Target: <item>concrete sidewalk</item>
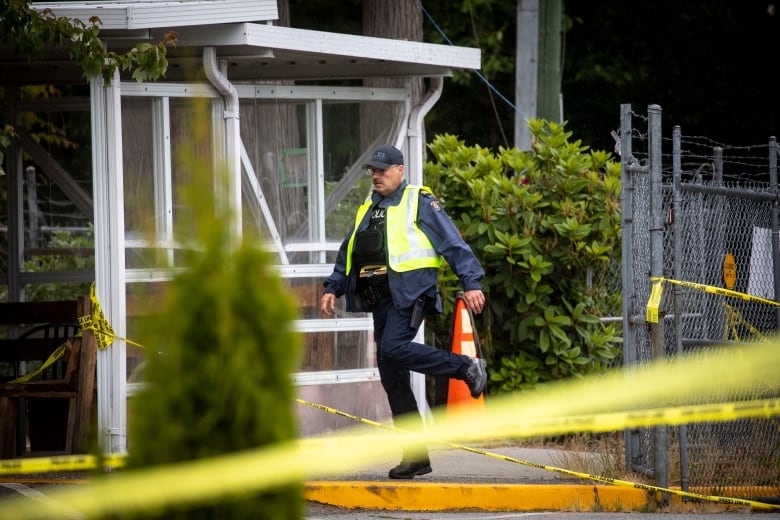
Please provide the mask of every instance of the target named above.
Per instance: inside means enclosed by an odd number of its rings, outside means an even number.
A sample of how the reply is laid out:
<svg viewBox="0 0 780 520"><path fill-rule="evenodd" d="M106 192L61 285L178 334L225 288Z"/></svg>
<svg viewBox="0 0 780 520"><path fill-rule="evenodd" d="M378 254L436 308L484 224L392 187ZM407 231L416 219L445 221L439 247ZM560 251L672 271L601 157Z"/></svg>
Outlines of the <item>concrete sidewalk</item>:
<svg viewBox="0 0 780 520"><path fill-rule="evenodd" d="M397 464L400 456L379 462L365 469L323 480L306 483L306 499L321 503L350 508L420 511L465 510L506 511L532 511L547 510L570 511L625 511L646 509L648 505L648 492L631 487L601 484L537 467L537 465L562 468L563 452L556 450L503 447L490 448L474 447L491 455L450 448L431 449L430 454L433 473L408 480L395 480L388 477L388 470ZM523 465L513 460L528 462Z"/></svg>

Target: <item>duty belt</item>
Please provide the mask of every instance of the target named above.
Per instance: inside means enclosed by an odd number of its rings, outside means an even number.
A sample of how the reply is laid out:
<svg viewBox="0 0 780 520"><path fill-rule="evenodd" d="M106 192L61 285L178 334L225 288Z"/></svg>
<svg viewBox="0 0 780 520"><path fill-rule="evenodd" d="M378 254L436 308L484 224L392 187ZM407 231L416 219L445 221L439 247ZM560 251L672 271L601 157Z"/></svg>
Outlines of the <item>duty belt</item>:
<svg viewBox="0 0 780 520"><path fill-rule="evenodd" d="M360 298L365 306L369 308L375 307L381 300L390 296L390 292L387 280L387 266L383 265L367 265L360 268L357 291Z"/></svg>
<svg viewBox="0 0 780 520"><path fill-rule="evenodd" d="M387 275L387 265L366 265L361 268L359 274L359 278L370 278L376 276Z"/></svg>

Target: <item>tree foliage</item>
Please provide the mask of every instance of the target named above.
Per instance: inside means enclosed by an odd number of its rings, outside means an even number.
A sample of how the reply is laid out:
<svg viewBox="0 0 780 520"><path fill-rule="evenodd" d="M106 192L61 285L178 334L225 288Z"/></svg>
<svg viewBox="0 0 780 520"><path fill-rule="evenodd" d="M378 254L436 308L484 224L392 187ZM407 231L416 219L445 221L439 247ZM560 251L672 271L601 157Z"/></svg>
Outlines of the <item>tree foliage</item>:
<svg viewBox="0 0 780 520"><path fill-rule="evenodd" d="M567 29L563 75L564 117L581 138L595 147L612 148L610 131L619 127L619 104L630 103L643 113L649 104L658 104L663 108L665 121L672 125L680 125L684 134L705 136L730 144L748 144L765 143L768 135L777 135L780 122L780 104L777 100L776 83L769 79L771 70L777 70L777 56L780 51L780 18L771 2L751 0L743 2L679 1L663 0L651 4L605 0L593 0L588 2L566 1Z"/></svg>
<svg viewBox="0 0 780 520"><path fill-rule="evenodd" d="M598 317L619 314L620 298L609 279L620 244L620 167L606 152L590 150L572 138L563 125L534 119L528 124L536 141L531 152L502 148L496 154L478 145L468 146L452 135L439 135L429 146L433 159L424 166L427 182L435 190L487 272L483 282L489 303L478 324L489 362L492 390L507 391L529 388L536 384L597 371L614 364L622 342L614 325L603 325ZM431 323L433 332L446 338L451 320L453 288L459 284L447 266L440 287L447 303L445 315Z"/></svg>
<svg viewBox="0 0 780 520"><path fill-rule="evenodd" d="M510 102L514 101L513 87L514 83L517 0L462 0L455 2L439 1L425 2L425 32L424 41L477 48L481 49L482 65L479 75L469 71L458 71L446 84L440 101L426 119L426 130L430 135L449 133L459 136L471 142L479 142L484 146L495 148L500 145L510 146L513 138L514 113L500 97L505 96Z"/></svg>
<svg viewBox="0 0 780 520"><path fill-rule="evenodd" d="M231 228L227 216L216 215L209 163L205 156L182 159L194 176L181 197L192 213L179 238L192 237L197 249L185 252L187 269L169 284L163 298L157 297L147 305L155 313L140 325L138 340L149 350L143 377L149 388L131 400L128 468L133 469L192 460L291 441L297 435L293 411L294 385L290 376L299 363L302 339L294 329L295 305L272 266L272 255L253 244L236 245L237 238L224 231ZM259 494L242 494L211 503L177 507L145 514L143 518L188 519L211 518L250 519L301 519L303 503L301 484L290 484Z"/></svg>
<svg viewBox="0 0 780 520"><path fill-rule="evenodd" d="M109 85L117 70L130 71L133 78L140 82L158 79L166 73L168 65L167 57L167 46L176 44L176 34L172 32L165 35L163 41L156 43L142 42L123 53L108 51L100 37L100 18L92 17L87 24L81 20L55 16L51 9L34 10L28 0L7 0L0 14L0 45L9 45L18 56L33 60L42 57L44 50L52 47L66 50L70 59L78 63L85 78L101 77ZM0 127L0 176L4 173L2 167L5 150L15 136L13 122L5 122Z"/></svg>
<svg viewBox="0 0 780 520"><path fill-rule="evenodd" d="M167 67L167 45L175 44L176 38L175 33L168 33L162 42L155 44L146 42L138 44L124 54L107 50L99 35L101 22L99 17L92 17L87 24L81 20L55 16L51 9L34 10L26 0L8 0L6 8L0 12L0 44L10 45L18 55L32 59L39 58L47 47L61 48L67 50L68 56L80 65L86 78L101 76L109 84L116 70L132 70L132 77L138 81L154 80L165 74Z"/></svg>
<svg viewBox="0 0 780 520"><path fill-rule="evenodd" d="M133 398L129 435L130 451L128 469L199 459L292 440L296 433L291 404L294 400L293 384L290 375L297 365L300 352L300 337L293 329L294 308L270 265L268 254L246 247L231 256L223 240L214 232L205 252L194 257L190 268L170 285L166 299L154 305L161 312L152 318L141 338L150 351L163 353L149 357L144 375L150 389ZM288 485L262 494L227 498L220 502L157 512L143 518L187 519L210 518L293 519L302 517L302 491L300 485Z"/></svg>
<svg viewBox="0 0 780 520"><path fill-rule="evenodd" d="M780 109L771 72L775 70L780 44L780 22L775 3L757 0L743 2L681 1L663 0L651 3L596 0L588 1L564 1L564 29L562 51L562 100L564 119L583 141L600 149L613 149L610 131L619 127L619 104L628 102L641 109L654 102L664 108L664 119L680 126L687 135L704 135L726 143L754 144L779 133ZM458 72L446 84L440 100L425 120L428 135L449 133L494 149L512 144L516 111L496 94L515 102L515 71L517 0L428 0L420 4L425 8L423 41L481 48L483 77L490 82L496 93L472 72ZM350 0L334 19L332 2L321 0L291 0L292 27L360 33L360 0Z"/></svg>

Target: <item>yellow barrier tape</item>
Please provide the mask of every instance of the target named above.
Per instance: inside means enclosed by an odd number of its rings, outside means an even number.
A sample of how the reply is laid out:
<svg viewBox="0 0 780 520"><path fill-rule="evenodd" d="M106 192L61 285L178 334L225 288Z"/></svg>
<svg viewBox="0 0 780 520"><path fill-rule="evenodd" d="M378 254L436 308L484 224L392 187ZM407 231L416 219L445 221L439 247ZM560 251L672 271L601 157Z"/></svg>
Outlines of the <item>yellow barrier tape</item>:
<svg viewBox="0 0 780 520"><path fill-rule="evenodd" d="M522 437L534 437L540 432L546 435L551 435L576 432L597 432L612 431L619 428L613 428L615 423L620 423L622 428L704 422L724 421L765 416L780 415L780 398L753 402L681 407L673 409L660 409L590 416L562 418L529 422L529 428L523 430ZM619 486L671 494L678 496L731 505L744 505L760 509L780 509L780 507L753 500L700 494L574 471L520 459L484 450L450 442L443 442L450 447L514 463L578 478ZM314 403L298 398L297 402L362 423L403 433L408 433L398 428L366 419L323 405Z"/></svg>
<svg viewBox="0 0 780 520"><path fill-rule="evenodd" d="M0 460L0 475L13 475L58 472L85 471L94 470L98 465L98 458L93 455L64 455L62 456L27 458ZM123 466L126 456L122 454L106 454L100 461L101 466L107 469L117 469Z"/></svg>
<svg viewBox="0 0 780 520"><path fill-rule="evenodd" d="M67 342L61 345L44 361L40 367L33 371L8 382L9 383L20 383L29 381L42 372L62 357L69 347Z"/></svg>
<svg viewBox="0 0 780 520"><path fill-rule="evenodd" d="M731 331L734 341L739 342L740 338L737 332L737 326L744 326L750 333L761 341L766 341L768 340L767 336L757 329L750 323L746 320L740 311L725 303L724 305L726 316L726 321L723 341L729 341L729 336L728 332Z"/></svg>
<svg viewBox="0 0 780 520"><path fill-rule="evenodd" d="M676 280L662 277L650 277L650 281L665 282L682 286L718 295L742 299L743 300L763 303L771 306L780 307L780 302L759 297L748 294L713 286L692 282Z"/></svg>
<svg viewBox="0 0 780 520"><path fill-rule="evenodd" d="M508 426L512 437L524 437L529 438L544 435L558 435L579 432L599 433L631 428L665 425L669 426L707 422L723 422L762 417L771 417L780 415L780 398L776 399L762 399L749 401L648 409L643 410L550 418L542 418L511 422ZM393 431L403 431L394 426L384 424L344 412L328 406L307 401L299 398L296 402L333 414L345 417L354 421ZM459 448L464 446L443 442Z"/></svg>
<svg viewBox="0 0 780 520"><path fill-rule="evenodd" d="M534 437L540 435L556 435L577 432L603 432L626 428L724 421L780 415L780 399L767 399L737 403L728 403L659 409L639 410L628 412L532 420L522 423L522 432L516 433L517 428L521 423L512 423L513 437ZM0 474L25 474L45 472L91 470L97 467L96 458L90 455L75 455L24 459L0 460ZM301 399L297 399L298 403L306 405L362 423L396 432L403 431L399 428L356 416L321 404L314 403ZM123 466L124 456L115 454L109 456L108 467L117 468ZM464 446L448 443L453 447L464 448Z"/></svg>
<svg viewBox="0 0 780 520"><path fill-rule="evenodd" d="M79 320L82 329L93 331L99 349L105 349L111 344L116 336L113 329L108 321L105 317L96 295L96 284L92 283L90 289L91 315L80 317Z"/></svg>
<svg viewBox="0 0 780 520"><path fill-rule="evenodd" d="M654 283L651 290L651 294L646 309L646 321L650 323L658 323L658 316L661 300L663 289L663 285L661 281Z"/></svg>
<svg viewBox="0 0 780 520"><path fill-rule="evenodd" d="M96 295L95 283L93 282L90 289L90 297L92 310L91 315L86 316L82 316L78 318L81 330L79 333L80 336L84 330L90 330L94 333L97 345L99 349L105 349L116 339L120 340L132 345L145 349L144 346L131 340L117 336L109 322L105 317ZM29 381L42 372L62 357L67 350L69 344L63 343L47 358L41 366L34 371L8 382L11 383L20 383Z"/></svg>
<svg viewBox="0 0 780 520"><path fill-rule="evenodd" d="M685 422L709 422L780 414L780 399L755 402L697 406L663 410L647 410L636 412L623 424L628 427L669 424L669 417L683 418ZM443 442L451 447L485 456L578 478L619 486L669 494L724 504L749 506L758 509L780 509L780 507L754 500L701 494L617 479L545 465L451 442ZM58 471L81 471L93 469L97 466L97 457L84 455L0 461L0 474L19 474ZM528 432L523 431L523 436L533 437L541 430L551 434L577 431L611 431L611 420L604 420L599 416L587 418L563 418L557 421L540 421ZM355 438L350 436L300 440L301 445L305 451L307 445L311 445L317 449L350 449ZM327 412L349 418L356 421L399 433L412 433L391 425L387 425L366 419L323 405L297 399L299 403L311 406ZM123 465L124 456L115 454L106 457L103 462L105 468L118 468ZM545 429L552 423L557 423L557 428ZM680 422L672 419L671 424ZM623 414L627 419L629 414Z"/></svg>
<svg viewBox="0 0 780 520"><path fill-rule="evenodd" d="M144 346L131 340L117 336L114 331L110 323L103 313L102 308L96 295L96 289L94 281L90 289L90 293L91 307L92 311L90 315L79 317L79 322L82 330L92 330L95 336L97 345L99 349L106 349L115 340L119 340L138 347L146 349Z"/></svg>
<svg viewBox="0 0 780 520"><path fill-rule="evenodd" d="M578 432L606 432L629 428L729 421L752 418L780 416L780 399L762 399L750 401L649 409L644 410L551 418L542 418L513 422L509 426L512 437L529 438L544 435L559 435ZM24 459L0 460L0 474L24 474L46 472L88 470L97 468L95 457L87 455L75 455ZM408 433L398 427L381 423L350 414L328 406L307 401L299 398L296 402L309 406L365 424L390 431ZM118 468L123 465L124 457L120 455L111 455L110 468ZM471 450L465 446L445 441L436 441L461 449ZM491 435L496 436L495 430Z"/></svg>
<svg viewBox="0 0 780 520"><path fill-rule="evenodd" d="M694 402L721 400L724 395L739 399L751 386L772 383L777 379L776 367L780 364L780 340L775 338L769 343L717 349L706 354L686 355L604 375L546 385L534 391L492 399L484 410L464 411L453 418L444 420L437 415L431 429L393 436L393 442L371 436L282 443L253 450L170 465L120 472L107 479L97 479L90 486L46 492L51 499L44 504L17 499L0 503L0 518L12 517L17 519L62 517L75 511L87 518L110 514L127 513L198 504L266 490L318 476L339 474L369 465L373 461L397 454L399 449L431 443L468 439L496 439L496 432L521 436L531 422L579 416L584 414L637 413L636 408L687 406ZM749 403L734 403L735 409L727 413L736 416L768 414L775 405L768 401L761 408ZM400 421L395 425L402 430L413 431L412 422ZM693 418L681 415L680 421L692 422ZM581 430L578 420L571 430Z"/></svg>

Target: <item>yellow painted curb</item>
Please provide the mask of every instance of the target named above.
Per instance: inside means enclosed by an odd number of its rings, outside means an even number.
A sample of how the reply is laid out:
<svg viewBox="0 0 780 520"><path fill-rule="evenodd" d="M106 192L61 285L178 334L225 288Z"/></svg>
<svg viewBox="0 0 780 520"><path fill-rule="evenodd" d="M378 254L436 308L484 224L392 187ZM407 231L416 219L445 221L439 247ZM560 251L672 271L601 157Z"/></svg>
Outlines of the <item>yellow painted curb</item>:
<svg viewBox="0 0 780 520"><path fill-rule="evenodd" d="M645 490L598 485L560 485L494 484L420 483L401 482L395 483L327 481L312 481L305 484L305 498L312 501L347 508L419 511L468 510L499 511L525 511L548 510L583 511L627 511L647 508L648 496Z"/></svg>

